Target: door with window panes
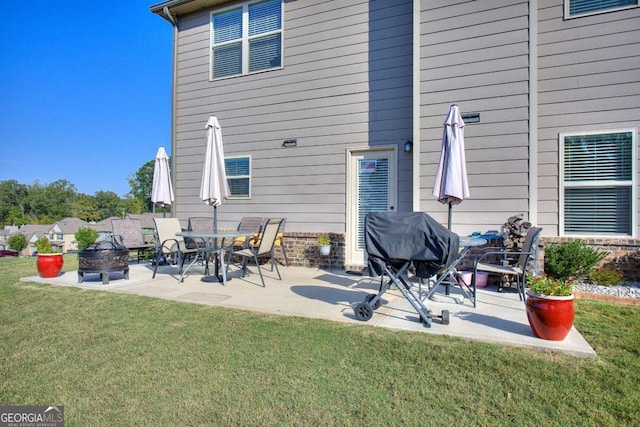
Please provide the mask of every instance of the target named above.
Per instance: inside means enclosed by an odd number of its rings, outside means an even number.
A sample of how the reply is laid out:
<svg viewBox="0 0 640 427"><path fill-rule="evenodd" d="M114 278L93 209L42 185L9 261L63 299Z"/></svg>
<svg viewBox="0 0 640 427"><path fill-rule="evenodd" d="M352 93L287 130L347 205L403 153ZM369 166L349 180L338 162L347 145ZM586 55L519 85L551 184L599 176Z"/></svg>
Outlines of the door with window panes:
<svg viewBox="0 0 640 427"><path fill-rule="evenodd" d="M366 265L366 259L364 225L367 214L373 212L395 211L397 198L397 153L395 147L383 149L367 150L353 150L349 152L347 214L346 265Z"/></svg>

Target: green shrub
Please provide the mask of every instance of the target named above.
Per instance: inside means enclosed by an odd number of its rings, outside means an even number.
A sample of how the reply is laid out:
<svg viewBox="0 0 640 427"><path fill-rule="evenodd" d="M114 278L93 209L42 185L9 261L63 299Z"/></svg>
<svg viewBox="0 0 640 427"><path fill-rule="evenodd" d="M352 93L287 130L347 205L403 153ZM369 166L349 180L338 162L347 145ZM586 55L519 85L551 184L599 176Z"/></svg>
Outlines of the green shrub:
<svg viewBox="0 0 640 427"><path fill-rule="evenodd" d="M92 244L98 237L98 232L94 229L86 227L83 227L78 229L78 230L75 234L75 238L77 242L78 250L82 251Z"/></svg>
<svg viewBox="0 0 640 427"><path fill-rule="evenodd" d="M16 234L12 236L11 236L8 241L9 245L9 248L18 252L20 252L28 246L28 242L25 235L23 234Z"/></svg>
<svg viewBox="0 0 640 427"><path fill-rule="evenodd" d="M58 249L53 247L47 237L43 236L38 239L35 243L36 248L38 252L38 254L43 254L58 253L62 251Z"/></svg>
<svg viewBox="0 0 640 427"><path fill-rule="evenodd" d="M317 241L319 246L323 246L330 245L330 236L326 234L322 234L317 237Z"/></svg>
<svg viewBox="0 0 640 427"><path fill-rule="evenodd" d="M591 282L597 285L606 286L612 286L620 284L623 280L623 275L620 273L607 267L602 267L591 270L593 271L590 274L589 278Z"/></svg>
<svg viewBox="0 0 640 427"><path fill-rule="evenodd" d="M579 279L589 274L596 264L608 256L608 252L597 250L587 246L582 240L574 240L573 241L560 243L552 243L546 246L544 254L544 269L546 274L561 280L566 280L572 277Z"/></svg>

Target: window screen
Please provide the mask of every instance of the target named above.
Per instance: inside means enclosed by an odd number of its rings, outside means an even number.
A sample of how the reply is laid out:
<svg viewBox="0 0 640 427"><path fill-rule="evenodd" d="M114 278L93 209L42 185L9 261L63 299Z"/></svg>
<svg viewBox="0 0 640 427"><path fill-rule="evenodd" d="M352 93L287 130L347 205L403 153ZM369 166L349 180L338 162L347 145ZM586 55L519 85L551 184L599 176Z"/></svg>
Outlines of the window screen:
<svg viewBox="0 0 640 427"><path fill-rule="evenodd" d="M250 198L250 169L251 171L250 162L250 157L239 157L235 158L225 158L225 168L227 176L227 181L229 185L231 198Z"/></svg>
<svg viewBox="0 0 640 427"><path fill-rule="evenodd" d="M638 5L638 0L565 0L568 4L568 16L574 16L606 11Z"/></svg>
<svg viewBox="0 0 640 427"><path fill-rule="evenodd" d="M247 3L237 8L213 14L211 18L212 46L211 62L212 78L217 78L238 75L280 67L282 63L282 5L281 0L267 0L267 1Z"/></svg>
<svg viewBox="0 0 640 427"><path fill-rule="evenodd" d="M597 234L632 235L634 190L633 181L635 142L635 132L620 132L561 136L562 152L564 157L563 188L564 234Z"/></svg>
<svg viewBox="0 0 640 427"><path fill-rule="evenodd" d="M364 225L367 214L373 212L387 211L389 204L389 160L386 157L377 159L363 159L358 161L358 249L365 249L365 240Z"/></svg>

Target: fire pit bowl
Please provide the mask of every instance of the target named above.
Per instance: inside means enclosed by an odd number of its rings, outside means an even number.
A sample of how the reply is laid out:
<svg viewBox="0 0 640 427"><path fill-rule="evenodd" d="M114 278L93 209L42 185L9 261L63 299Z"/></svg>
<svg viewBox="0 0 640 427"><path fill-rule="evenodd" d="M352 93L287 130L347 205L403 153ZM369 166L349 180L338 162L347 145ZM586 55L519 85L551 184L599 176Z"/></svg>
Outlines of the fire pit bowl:
<svg viewBox="0 0 640 427"><path fill-rule="evenodd" d="M112 241L101 241L91 245L84 250L78 252L78 283L83 283L85 273L99 273L103 284L109 284L109 272L123 271L125 280L129 278L129 269L128 265L129 251L127 248Z"/></svg>

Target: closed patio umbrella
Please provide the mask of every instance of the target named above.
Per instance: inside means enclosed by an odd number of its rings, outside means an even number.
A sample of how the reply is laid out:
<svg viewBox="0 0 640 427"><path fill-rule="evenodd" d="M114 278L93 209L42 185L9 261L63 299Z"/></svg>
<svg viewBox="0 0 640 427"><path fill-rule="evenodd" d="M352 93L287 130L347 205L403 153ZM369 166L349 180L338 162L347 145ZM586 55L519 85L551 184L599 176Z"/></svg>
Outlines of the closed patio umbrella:
<svg viewBox="0 0 640 427"><path fill-rule="evenodd" d="M454 104L450 108L449 112L445 120L443 132L441 154L435 179L433 191L433 195L437 197L439 202L444 204L448 204L448 229L451 230L452 214L452 206L458 204L469 197L469 191L467 177L464 141L464 128L465 124L461 116L460 110L458 106Z"/></svg>
<svg viewBox="0 0 640 427"><path fill-rule="evenodd" d="M164 147L160 145L155 159L152 189L151 200L153 204L153 211L155 212L156 204L165 207L171 205L174 200L174 196L170 174L168 157Z"/></svg>
<svg viewBox="0 0 640 427"><path fill-rule="evenodd" d="M206 152L200 192L200 197L203 202L214 207L214 212L213 229L217 233L217 208L230 194L226 176L221 128L217 118L215 116L211 116L206 124L207 136Z"/></svg>

